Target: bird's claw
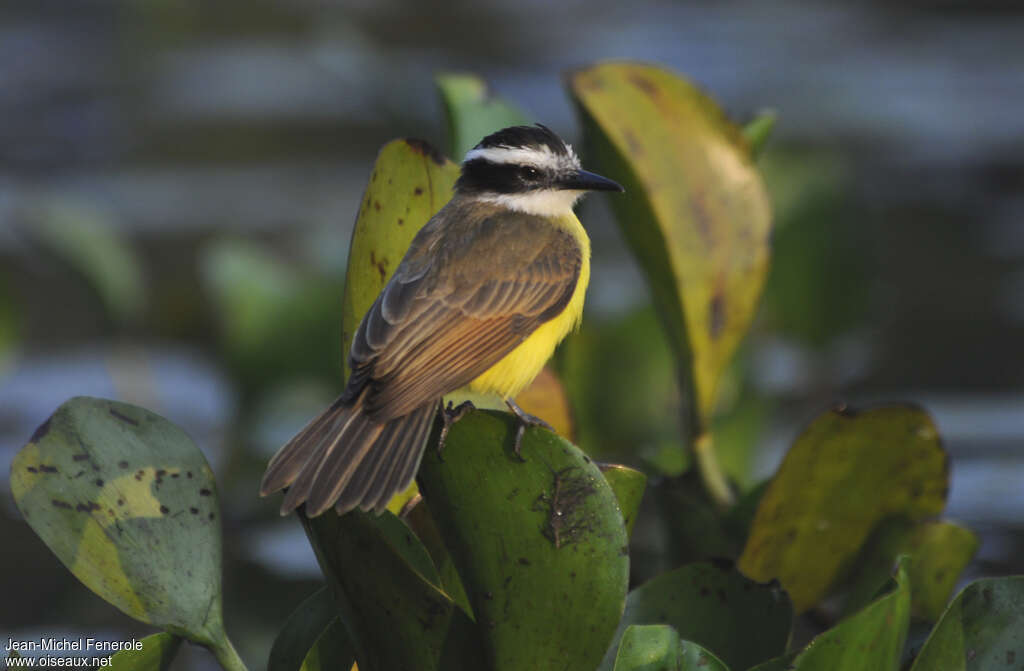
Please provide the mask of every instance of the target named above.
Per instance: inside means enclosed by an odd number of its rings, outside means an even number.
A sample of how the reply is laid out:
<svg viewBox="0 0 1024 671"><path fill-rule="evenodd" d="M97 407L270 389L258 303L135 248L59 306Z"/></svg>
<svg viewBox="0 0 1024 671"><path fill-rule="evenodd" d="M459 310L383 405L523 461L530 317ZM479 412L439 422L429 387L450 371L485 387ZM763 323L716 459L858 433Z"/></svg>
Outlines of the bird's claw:
<svg viewBox="0 0 1024 671"><path fill-rule="evenodd" d="M518 425L514 441L513 450L516 457L522 462L526 461L521 454L521 443L527 426L538 426L546 429L554 433L556 433L553 427L546 421L521 409L514 401L506 399L506 403L518 419Z"/></svg>
<svg viewBox="0 0 1024 671"><path fill-rule="evenodd" d="M447 406L441 408L441 415L443 423L436 450L438 456L443 461L442 453L447 437L452 426L470 411L475 410L475 407L472 402L467 400L454 407L452 401L448 401Z"/></svg>

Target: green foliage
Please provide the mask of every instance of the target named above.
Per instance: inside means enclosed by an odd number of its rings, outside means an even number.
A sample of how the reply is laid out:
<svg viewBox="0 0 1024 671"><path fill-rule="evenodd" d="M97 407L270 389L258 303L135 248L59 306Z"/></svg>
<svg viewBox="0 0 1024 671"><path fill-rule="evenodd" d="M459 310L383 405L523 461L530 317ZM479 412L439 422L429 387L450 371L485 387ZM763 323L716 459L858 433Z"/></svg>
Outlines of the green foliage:
<svg viewBox="0 0 1024 671"><path fill-rule="evenodd" d="M710 653L694 643L680 639L678 635L672 627L665 625L632 625L626 629L616 656L614 671L728 671L727 667Z"/></svg>
<svg viewBox="0 0 1024 671"><path fill-rule="evenodd" d="M669 624L685 640L694 642L714 654L731 668L743 669L783 653L789 640L792 617L792 607L786 594L774 584L758 584L743 576L727 563L691 563L659 576L630 592L617 637L621 637L629 625L646 624ZM601 669L612 669L618 646L614 645L607 652Z"/></svg>
<svg viewBox="0 0 1024 671"><path fill-rule="evenodd" d="M472 619L441 589L439 576L425 547L405 524L388 511L378 517L357 511L341 517L329 512L311 520L302 516L303 523L338 605L341 619L362 671L379 671L402 668L429 669L480 668L481 654Z"/></svg>
<svg viewBox="0 0 1024 671"><path fill-rule="evenodd" d="M446 114L450 155L458 161L486 135L509 126L529 124L531 120L519 108L495 96L490 90L486 82L478 77L470 74L448 74L439 74L435 79Z"/></svg>
<svg viewBox="0 0 1024 671"><path fill-rule="evenodd" d="M243 668L225 633L221 616L221 552L220 513L215 479L201 452L179 428L151 412L123 403L78 396L61 405L36 431L11 464L11 487L17 506L35 532L83 584L128 615L211 648L229 668Z"/></svg>
<svg viewBox="0 0 1024 671"><path fill-rule="evenodd" d="M977 580L967 586L949 606L914 662L911 671L982 671L1018 668L1024 655L1024 576Z"/></svg>
<svg viewBox="0 0 1024 671"><path fill-rule="evenodd" d="M38 207L30 230L34 239L40 246L79 274L96 293L111 316L117 321L131 323L139 320L146 303L144 276L140 261L132 248L123 240L106 214L80 203L66 202L48 202Z"/></svg>
<svg viewBox="0 0 1024 671"><path fill-rule="evenodd" d="M647 482L647 477L640 471L624 466L616 464L598 464L600 470L618 500L619 507L626 527L627 535L631 534Z"/></svg>
<svg viewBox="0 0 1024 671"><path fill-rule="evenodd" d="M109 666L103 667L115 671L167 671L175 657L182 639L176 636L163 632L144 637L140 642L142 646L142 650L122 650L111 657Z"/></svg>
<svg viewBox="0 0 1024 671"><path fill-rule="evenodd" d="M969 529L952 522L940 520L926 520L917 522L897 516L879 524L856 561L855 576L849 588L844 610L848 612L866 605L887 579L894 561L900 555L908 555L907 569L913 598L911 615L934 622L941 616L961 574L978 548L978 539Z"/></svg>
<svg viewBox="0 0 1024 671"><path fill-rule="evenodd" d="M418 476L423 497L401 496L381 517L358 512L301 519L327 582L288 617L271 650L269 671L347 670L355 659L362 671L454 669L680 670L896 670L907 656L911 617L938 622L911 669L1010 669L1024 658L1024 578L978 580L945 605L978 544L971 531L940 518L948 488L948 460L929 415L906 405L822 414L797 438L772 479L751 484L744 449L763 428L770 408L742 389L743 361L729 363L756 310L768 266L769 204L755 159L776 121L766 113L742 128L727 120L713 101L671 71L638 64L608 63L574 72L567 83L583 121L588 166L623 182L629 193L611 202L651 287L655 308L587 327L561 356L561 380L549 375L534 402L559 408L559 427L595 454L633 460L659 477L616 464L599 464L563 437L533 427L525 433L521 461L512 452L514 422L504 413L473 411L452 428L443 456L428 448ZM114 655L113 669L167 669L183 637L210 647L226 670L244 669L225 633L221 613L221 545L217 489L204 457L180 429L146 410L111 401L78 397L62 405L15 457L10 475L14 497L27 522L80 581L126 614L164 630L145 639L143 651ZM337 307L338 280L300 267L247 242L220 240L206 249L201 265L228 354L247 383L328 369L337 359L337 335L310 341ZM396 140L384 146L372 171L352 236L341 312L342 350L418 230L450 197L459 167L422 141ZM475 76L438 77L455 157L493 129L526 120L517 108L492 96ZM126 319L138 310L139 269L127 271L134 288L102 289L112 282L108 269L95 269L96 248L117 243L100 233L87 240L79 269L93 276L112 311ZM630 533L641 543L655 543L666 571L649 578L631 569ZM711 432L719 445L730 445L738 489L719 467ZM806 173L790 170L789 199L799 204ZM810 319L795 329L812 341L823 336ZM797 287L806 277L797 272L780 285ZM564 405L563 382L573 402L571 417ZM847 617L827 625L840 604ZM813 612L794 628L794 613Z"/></svg>
<svg viewBox="0 0 1024 671"><path fill-rule="evenodd" d="M429 450L421 466L418 483L465 586L491 668L528 670L553 665L561 669L591 670L597 665L619 621L628 585L628 537L617 497L597 466L575 446L547 431L531 428L524 436L521 461L511 452L516 424L509 414L478 410L456 423L446 441L443 459Z"/></svg>
<svg viewBox="0 0 1024 671"><path fill-rule="evenodd" d="M317 276L288 264L265 248L252 243L231 239L212 242L201 252L200 265L203 282L212 302L224 352L238 379L250 387L303 374L335 379L340 370L336 328L326 328L323 315L336 313L340 283L328 277Z"/></svg>
<svg viewBox="0 0 1024 671"><path fill-rule="evenodd" d="M268 660L267 671L328 671L336 669L347 671L355 661L346 632L339 619L336 604L329 588L324 587L303 601L289 617L275 640Z"/></svg>
<svg viewBox="0 0 1024 671"><path fill-rule="evenodd" d="M817 671L823 669L838 671L898 671L910 616L910 591L905 570L901 564L893 581L886 593L863 609L815 638L800 652L755 668L759 671L770 669L790 669L802 671Z"/></svg>

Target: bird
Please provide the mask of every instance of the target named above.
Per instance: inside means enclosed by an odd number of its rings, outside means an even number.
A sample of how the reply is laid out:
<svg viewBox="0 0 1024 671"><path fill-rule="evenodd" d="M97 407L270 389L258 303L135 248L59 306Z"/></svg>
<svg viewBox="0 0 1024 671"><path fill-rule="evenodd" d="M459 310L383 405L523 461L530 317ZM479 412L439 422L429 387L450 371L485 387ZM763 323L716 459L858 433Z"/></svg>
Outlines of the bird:
<svg viewBox="0 0 1024 671"><path fill-rule="evenodd" d="M472 405L444 406L441 397L459 390L500 397L520 420L515 443L516 455L525 425L546 423L518 408L513 399L541 370L560 341L579 325L590 274L590 240L572 207L588 191L625 191L617 182L582 169L576 151L548 127L538 124L507 127L488 135L465 154L451 200L424 225L357 328L349 352L350 376L340 396L282 447L269 462L260 485L261 497L286 489L280 511L283 516L303 505L306 517L315 517L333 507L339 515L358 508L380 514L393 496L407 488L414 479L439 409L443 419L442 441L450 425Z"/></svg>

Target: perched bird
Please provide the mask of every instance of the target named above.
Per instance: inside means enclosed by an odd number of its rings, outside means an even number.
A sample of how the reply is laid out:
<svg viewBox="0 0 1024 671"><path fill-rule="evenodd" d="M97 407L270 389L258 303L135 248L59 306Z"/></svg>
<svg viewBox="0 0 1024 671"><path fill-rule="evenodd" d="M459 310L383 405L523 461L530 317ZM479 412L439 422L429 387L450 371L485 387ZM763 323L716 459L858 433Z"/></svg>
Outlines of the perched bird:
<svg viewBox="0 0 1024 671"><path fill-rule="evenodd" d="M573 149L548 128L539 125L510 127L489 135L466 154L452 199L420 229L394 273L360 323L349 353L351 375L341 396L280 449L268 465L259 490L263 496L287 487L280 513L285 514L305 503L305 513L312 518L334 505L339 514L357 508L379 511L414 479L442 396L459 389L500 396L520 419L516 450L525 424L544 423L519 409L512 400L538 374L558 343L580 322L589 274L590 239L571 208L589 190L623 191L616 182L582 170ZM449 407L443 410L444 432L460 413Z"/></svg>

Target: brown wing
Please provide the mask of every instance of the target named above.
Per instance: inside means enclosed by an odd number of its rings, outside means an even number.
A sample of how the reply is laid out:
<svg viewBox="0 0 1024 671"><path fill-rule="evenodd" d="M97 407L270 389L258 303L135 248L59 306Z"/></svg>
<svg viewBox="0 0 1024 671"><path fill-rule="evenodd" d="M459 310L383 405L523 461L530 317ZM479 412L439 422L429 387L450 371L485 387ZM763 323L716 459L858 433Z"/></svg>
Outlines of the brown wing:
<svg viewBox="0 0 1024 671"><path fill-rule="evenodd" d="M578 282L583 252L572 236L540 217L455 204L444 209L421 230L393 276L362 321L353 340L350 356L352 375L343 397L353 399L366 387L364 409L376 422L407 414L418 407L470 382L510 352L541 324L559 314L566 306Z"/></svg>

